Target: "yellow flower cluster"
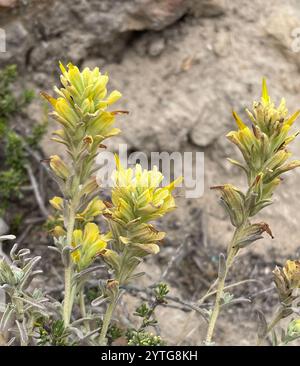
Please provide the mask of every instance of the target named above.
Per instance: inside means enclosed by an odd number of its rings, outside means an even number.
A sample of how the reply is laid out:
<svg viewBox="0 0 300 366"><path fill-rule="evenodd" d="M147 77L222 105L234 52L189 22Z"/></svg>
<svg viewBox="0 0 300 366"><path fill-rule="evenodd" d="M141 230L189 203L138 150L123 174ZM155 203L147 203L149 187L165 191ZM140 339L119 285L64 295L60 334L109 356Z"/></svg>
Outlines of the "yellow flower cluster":
<svg viewBox="0 0 300 366"><path fill-rule="evenodd" d="M116 209L114 212L114 216L126 223L140 217L140 222L147 222L159 218L175 208L175 201L172 195L172 192L177 184L181 183L181 178L179 178L165 187L159 187L163 179L163 175L158 170L155 166L152 171L142 170L141 165L137 164L134 172L132 168L124 169L121 165L118 157L116 157L117 169L113 174L113 178L115 185L112 191L112 201Z"/></svg>
<svg viewBox="0 0 300 366"><path fill-rule="evenodd" d="M50 115L61 124L61 129L54 132L54 140L65 145L70 159L66 160L57 155L50 156L49 165L62 192L62 197L55 197L49 202L57 212L54 219L51 232L56 239L68 238L64 245L79 247L72 255L79 270L89 265L95 256L105 248L109 236L104 236L99 233L96 225L91 223L96 217L103 213L106 208L104 204L97 196L99 188L94 175L95 169L94 163L98 148L103 147L102 142L105 138L118 134L120 130L113 127L116 115L124 112L120 111L110 111L106 109L121 97L121 93L115 90L108 95L107 90L108 76L101 74L98 68L91 70L87 67L81 72L77 67L70 63L66 67L60 62L60 68L62 73L60 77L62 88L55 87L54 89L59 98L54 98L45 93L41 93L51 104L54 110ZM73 230L67 227L71 223L74 229L72 244L68 232L72 233Z"/></svg>
<svg viewBox="0 0 300 366"><path fill-rule="evenodd" d="M252 129L250 129L234 111L233 115L238 127L238 131L232 131L227 134L227 138L237 146L241 152L245 161L246 162L242 163L232 159L227 159L232 163L245 171L248 179L248 190L245 194L232 185L228 184L211 188L218 189L221 193L221 202L229 214L233 225L239 227L246 223L249 218L255 215L261 210L272 203L272 197L274 190L281 181L281 175L285 172L300 166L300 161L296 160L289 162L288 161L292 154L287 150L287 146L292 142L297 135L297 133L289 135L290 129L300 112L298 111L288 118L284 98L277 109L269 96L265 80L263 80L262 93L261 101L253 103L253 113L248 110L247 111L252 123Z"/></svg>
<svg viewBox="0 0 300 366"><path fill-rule="evenodd" d="M159 187L163 179L163 175L158 171L156 167L151 171L143 170L138 163L134 169L124 169L116 156L117 168L113 175L114 183L114 187L112 191L112 205L107 210L105 215L109 221L112 234L112 250L108 250L104 252L103 257L114 270L117 274L121 267L122 254L126 252L126 263L130 265L125 272L125 277L129 276L140 261L136 260L149 254L155 254L159 252L159 244L166 234L155 229L149 222L161 217L175 208L175 202L172 192L176 186L182 181L180 177L165 187ZM123 276L124 274L124 264L123 266Z"/></svg>
<svg viewBox="0 0 300 366"><path fill-rule="evenodd" d="M246 110L252 123L252 129L250 129L234 111L233 114L238 127L238 131L232 131L227 135L228 139L236 145L240 150L245 160L246 164L242 164L234 160L229 159L232 163L237 165L246 171L248 179L249 185L253 184L259 174L264 184L269 184L268 191L273 190L279 182L278 177L283 173L300 165L299 161L286 162L292 154L286 150L288 144L294 140L298 133L289 135L290 128L300 114L299 110L290 117L286 116L289 115L283 98L278 108L275 107L268 93L265 80L263 80L262 93L261 101L253 103L253 112Z"/></svg>
<svg viewBox="0 0 300 366"><path fill-rule="evenodd" d="M108 97L106 86L108 82L108 75L102 75L97 67L92 70L85 68L81 73L77 67L70 63L67 66L68 71L60 62L60 68L62 72L61 78L62 88L55 87L55 91L60 96L56 99L44 93L41 94L51 103L55 110L51 115L63 126L63 130L55 131L56 141L69 145L72 143L79 142L83 145L96 146L105 138L118 134L120 130L112 127L115 119L116 112L110 112L106 111L107 107L113 104L121 97L121 93L115 90ZM84 128L78 128L80 124L84 124ZM70 139L70 131L72 134L72 139Z"/></svg>

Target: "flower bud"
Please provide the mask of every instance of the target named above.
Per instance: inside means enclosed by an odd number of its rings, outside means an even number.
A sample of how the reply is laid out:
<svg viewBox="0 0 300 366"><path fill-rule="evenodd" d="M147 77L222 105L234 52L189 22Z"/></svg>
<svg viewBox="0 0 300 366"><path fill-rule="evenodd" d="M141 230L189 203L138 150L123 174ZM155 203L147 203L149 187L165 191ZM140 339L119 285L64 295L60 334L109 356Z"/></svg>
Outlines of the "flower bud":
<svg viewBox="0 0 300 366"><path fill-rule="evenodd" d="M232 224L236 227L240 226L244 223L245 219L245 198L242 192L231 184L225 184L227 185L211 187L211 189L218 189L221 193L221 202L223 206L229 214Z"/></svg>
<svg viewBox="0 0 300 366"><path fill-rule="evenodd" d="M63 209L63 202L64 202L62 198L56 196L52 198L49 202L53 208L54 208L59 211L62 211Z"/></svg>
<svg viewBox="0 0 300 366"><path fill-rule="evenodd" d="M53 155L51 156L50 157L50 166L54 173L59 177L65 180L66 179L68 178L70 174L69 170L67 166L63 161L58 155Z"/></svg>

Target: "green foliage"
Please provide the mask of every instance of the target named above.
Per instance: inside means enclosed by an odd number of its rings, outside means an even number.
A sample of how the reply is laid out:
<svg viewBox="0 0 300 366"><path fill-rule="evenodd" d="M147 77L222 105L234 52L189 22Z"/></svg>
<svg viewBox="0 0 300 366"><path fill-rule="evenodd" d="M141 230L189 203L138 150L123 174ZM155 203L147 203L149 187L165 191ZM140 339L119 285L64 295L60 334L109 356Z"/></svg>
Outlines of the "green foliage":
<svg viewBox="0 0 300 366"><path fill-rule="evenodd" d="M14 92L14 88L17 77L17 70L15 65L11 65L0 71L0 141L1 145L0 149L1 159L0 186L0 194L1 198L0 207L0 214L3 214L8 206L10 201L23 198L20 188L27 182L27 173L25 167L26 162L28 158L23 144L26 143L32 148L36 149L42 137L46 131L47 125L46 121L40 124L35 125L31 133L25 139L11 128L11 122L15 116L21 113L24 107L28 105L34 97L34 93L29 90L24 90L18 96Z"/></svg>
<svg viewBox="0 0 300 366"><path fill-rule="evenodd" d="M109 327L107 334L107 337L109 341L109 345L117 339L123 336L124 332L122 329L113 324Z"/></svg>
<svg viewBox="0 0 300 366"><path fill-rule="evenodd" d="M168 293L169 293L169 289L167 284L165 283L159 283L155 288L154 292L156 300L160 303L161 303L165 302L165 298Z"/></svg>
<svg viewBox="0 0 300 366"><path fill-rule="evenodd" d="M1 120L9 117L14 113L15 113L18 107L17 100L14 96L11 90L11 84L16 80L17 74L16 65L10 65L0 72L0 116Z"/></svg>
<svg viewBox="0 0 300 366"><path fill-rule="evenodd" d="M160 336L153 335L152 333L145 332L131 331L129 335L128 345L133 346L161 346L165 345Z"/></svg>
<svg viewBox="0 0 300 366"><path fill-rule="evenodd" d="M67 338L69 334L69 332L65 330L64 324L62 320L55 320L49 325L44 324L39 327L39 340L38 345L43 346L49 345L54 346L67 346Z"/></svg>
<svg viewBox="0 0 300 366"><path fill-rule="evenodd" d="M157 321L155 318L155 310L158 306L166 303L165 298L169 291L168 285L164 283L160 283L153 289L154 301L150 304L142 303L135 311L134 315L138 317L142 318L142 323L138 329L129 329L126 334L128 342L128 345L145 346L160 346L165 344L160 337L152 334L153 333L146 332L146 328L157 325Z"/></svg>

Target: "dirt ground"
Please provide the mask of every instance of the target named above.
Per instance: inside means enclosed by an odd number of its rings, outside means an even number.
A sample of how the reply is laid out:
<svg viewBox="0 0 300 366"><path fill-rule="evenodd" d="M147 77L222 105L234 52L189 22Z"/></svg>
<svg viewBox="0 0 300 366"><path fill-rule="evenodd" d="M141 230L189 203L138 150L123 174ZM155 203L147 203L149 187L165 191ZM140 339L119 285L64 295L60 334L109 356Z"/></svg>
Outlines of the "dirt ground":
<svg viewBox="0 0 300 366"><path fill-rule="evenodd" d="M117 151L120 143L127 143L129 152L142 151L150 155L152 151L204 152L204 195L196 199L186 199L182 190L178 194L176 211L165 218L159 225L168 234L158 257L148 259L143 266L150 269L151 277L143 278L139 286L146 287L160 279L172 257L174 262L164 279L171 285L170 297L178 297L191 304L201 298L217 275L218 254L224 251L232 233L232 227L210 186L228 183L243 187L246 182L239 172L226 161L226 157L238 158L238 153L224 136L234 126L231 114L232 107L245 117L244 108L260 97L261 77L266 76L272 97L278 102L283 95L290 111L294 112L300 106L300 56L295 35L300 28L300 5L298 0L281 1L239 0L136 0L114 1L53 0L49 1L28 1L26 5L7 0L7 6L0 7L0 26L7 31L7 52L0 54L0 66L17 63L23 83L37 92L44 90L51 92L51 86L58 81L58 60L71 61L79 66L98 66L110 75L111 89L119 89L124 94L118 108L129 110L130 114L118 120L123 133L108 144L108 150ZM300 169L288 174L278 191L273 205L262 212L258 220L264 220L271 226L275 239L265 238L241 253L234 269L229 275L228 283L255 279L233 289L234 296L249 300L239 302L222 313L218 327L216 343L222 345L254 345L257 324L255 309L260 309L270 318L278 301L272 283L272 270L289 258L296 259L300 257L300 244L299 239ZM170 344L202 344L206 326L200 315L171 299L168 304L175 306L159 308L158 315L161 335ZM50 293L62 279L57 257L46 248L50 240L39 225L27 224L27 235L21 235L22 246L29 246L35 253L45 255L44 269ZM42 119L43 104L37 99L28 108L26 118L20 122L26 128ZM14 210L21 210L28 218L40 217L34 198L30 196L18 207L12 206ZM119 313L122 323L127 324L139 296L135 293L128 293L122 300L128 316ZM48 156L57 152L57 146L48 139L56 126L51 123L41 146L41 154ZM56 187L49 183L45 193L45 199L55 193ZM299 141L294 148L295 158L300 158Z"/></svg>

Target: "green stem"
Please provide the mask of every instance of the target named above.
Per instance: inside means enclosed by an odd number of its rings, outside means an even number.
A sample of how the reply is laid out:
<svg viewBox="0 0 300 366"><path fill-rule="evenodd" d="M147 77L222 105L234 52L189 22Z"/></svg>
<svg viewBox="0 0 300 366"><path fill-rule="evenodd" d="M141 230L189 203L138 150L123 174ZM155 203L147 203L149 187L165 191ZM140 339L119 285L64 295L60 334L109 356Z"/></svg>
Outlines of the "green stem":
<svg viewBox="0 0 300 366"><path fill-rule="evenodd" d="M108 305L104 316L99 340L100 346L105 346L107 343L106 337L109 325L110 325L111 319L115 309L117 302L118 296L116 296Z"/></svg>
<svg viewBox="0 0 300 366"><path fill-rule="evenodd" d="M72 310L74 298L74 290L72 284L73 271L72 267L72 263L71 260L67 267L65 267L64 279L65 283L64 303L63 306L63 314L64 324L66 328L70 323L70 321ZM71 206L69 217L67 231L67 246L71 246L72 242L72 236L75 224L75 213L72 207Z"/></svg>
<svg viewBox="0 0 300 366"><path fill-rule="evenodd" d="M224 292L225 283L228 272L233 262L235 256L237 252L235 246L234 247L236 234L238 229L237 229L235 233L229 249L225 266L225 273L223 273L221 277L218 277L218 282L217 286L216 297L214 306L209 322L206 338L206 343L208 344L212 342L214 331L216 324L220 311L221 306L221 302Z"/></svg>
<svg viewBox="0 0 300 366"><path fill-rule="evenodd" d="M118 283L118 289L107 307L105 315L104 315L102 327L99 341L100 345L106 345L106 336L110 322L119 298L120 287L126 280L128 276L128 274L126 268L126 264L128 259L127 256L128 252L126 248L125 248L122 254L122 258L120 266L120 270L117 276L116 275L116 280Z"/></svg>
<svg viewBox="0 0 300 366"><path fill-rule="evenodd" d="M82 285L79 292L79 299L81 315L84 319L85 318L87 314L86 311L85 303L84 292L84 285ZM88 321L84 321L84 325L85 327L87 332L90 332L90 328L89 323Z"/></svg>

